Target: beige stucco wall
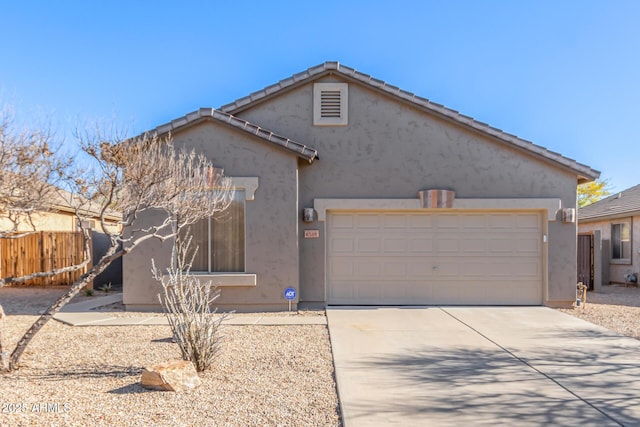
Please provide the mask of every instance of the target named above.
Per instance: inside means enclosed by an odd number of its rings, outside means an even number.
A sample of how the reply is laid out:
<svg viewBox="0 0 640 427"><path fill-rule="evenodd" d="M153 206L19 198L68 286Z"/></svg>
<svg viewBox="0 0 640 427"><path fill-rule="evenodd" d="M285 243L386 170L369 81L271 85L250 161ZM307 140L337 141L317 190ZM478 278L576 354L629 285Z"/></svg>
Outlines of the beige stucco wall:
<svg viewBox="0 0 640 427"><path fill-rule="evenodd" d="M632 217L620 218L613 220L608 219L606 220L583 222L579 222L579 233L589 233L600 229L603 242L606 241L605 247L608 249L609 271L609 280L613 283L624 283L624 275L630 273L640 273L640 214ZM611 223L622 219L631 219L631 227L632 231L631 244L631 263L621 263L611 260L611 247L610 243L611 235Z"/></svg>
<svg viewBox="0 0 640 427"><path fill-rule="evenodd" d="M258 186L253 200L246 200L245 223L246 252L245 261L246 272L256 274L256 286L227 286L222 288L221 296L217 303L223 309L230 307L242 311L244 306L259 310L286 309L287 304L283 296L284 289L290 286L298 288L297 205L297 157L262 140L216 123L206 122L173 134L175 145L194 149L212 159L216 166L224 168L225 175L231 177L258 177ZM159 268L166 268L170 260L171 241L160 244L156 241L148 241L123 259L124 293L123 298L128 307L144 309L158 304L157 295L161 287L151 276L150 259L154 258Z"/></svg>
<svg viewBox="0 0 640 427"><path fill-rule="evenodd" d="M73 214L64 212L47 212L35 214L32 219L36 230L43 231L75 231L75 217ZM12 228L13 224L9 221L5 219L0 219L0 230L7 230ZM19 225L19 231L26 231L31 230L31 226L25 223Z"/></svg>
<svg viewBox="0 0 640 427"><path fill-rule="evenodd" d="M76 219L74 213L63 211L52 211L50 212L43 212L34 214L32 218L36 230L41 231L77 231L75 227ZM5 218L0 218L0 230L8 230L12 228L13 224ZM114 232L120 229L120 225L112 220L105 223L108 231ZM18 231L28 231L33 228L25 222L19 225ZM102 227L98 219L94 219L94 230L102 233Z"/></svg>
<svg viewBox="0 0 640 427"><path fill-rule="evenodd" d="M428 116L418 110L355 83L349 83L349 122L347 126L317 127L312 126L312 83L237 114L241 117L318 149L320 159L310 166L300 161L299 181L300 193L299 208L312 207L315 198L414 198L419 190L431 188L446 188L454 190L459 198L560 198L563 207L576 207L576 175L441 119ZM575 297L576 271L576 225L556 221L548 223L548 305L568 305ZM304 229L320 229L320 239L304 239L300 234L300 301L312 303L325 301L325 265L324 222L303 224L298 214L299 228Z"/></svg>

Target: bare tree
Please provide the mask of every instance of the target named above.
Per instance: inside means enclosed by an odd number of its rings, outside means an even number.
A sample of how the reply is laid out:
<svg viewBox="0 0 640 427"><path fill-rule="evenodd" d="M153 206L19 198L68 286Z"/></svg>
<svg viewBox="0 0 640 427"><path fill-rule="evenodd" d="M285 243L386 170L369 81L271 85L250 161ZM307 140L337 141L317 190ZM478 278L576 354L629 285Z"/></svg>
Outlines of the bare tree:
<svg viewBox="0 0 640 427"><path fill-rule="evenodd" d="M92 135L78 135L81 147L93 162L94 168L75 169L67 183L73 196L69 202L73 204L80 223L87 212L97 212L102 229L110 239L110 245L104 256L71 285L69 289L42 314L18 342L10 357L9 370L17 369L20 357L37 332L70 300L84 287L115 260L129 253L144 242L153 239L162 241L176 237L182 228L227 208L231 202L233 194L229 179L223 177L223 171L214 167L208 159L191 151L175 148L170 137L164 138L149 134L126 140L97 132ZM106 222L106 216L110 211L123 212L123 220L115 226ZM161 219L153 223L149 221L150 217Z"/></svg>
<svg viewBox="0 0 640 427"><path fill-rule="evenodd" d="M70 163L54 153L52 145L52 135L50 131L45 129L28 129L20 130L15 127L12 114L6 107L0 114L0 222L2 226L0 237L9 238L17 238L35 232L34 220L37 215L50 210L55 203L57 194L55 184L60 180Z"/></svg>
<svg viewBox="0 0 640 427"><path fill-rule="evenodd" d="M0 239L18 239L36 232L36 221L38 217L55 210L57 205L65 204L65 192L57 186L66 176L71 160L63 158L60 154L55 152L58 147L54 144L52 132L45 127L19 130L15 125L10 110L6 108L0 112ZM23 282L40 277L45 277L80 269L89 263L90 257L88 234L85 229L85 248L83 260L78 264L16 277L5 277L0 274L0 288L6 284Z"/></svg>
<svg viewBox="0 0 640 427"><path fill-rule="evenodd" d="M51 211L62 202L57 185L64 176L71 163L70 159L64 159L56 150L51 131L47 127L19 130L14 123L13 115L7 106L0 111L0 239L18 239L36 232L36 222L39 216ZM82 268L90 262L90 254L88 230L83 230L85 239L83 259L77 264L31 274L9 277L0 274L0 288L6 284L23 282L39 277L46 277ZM6 365L6 359L0 329L0 369ZM0 305L0 324L4 311Z"/></svg>

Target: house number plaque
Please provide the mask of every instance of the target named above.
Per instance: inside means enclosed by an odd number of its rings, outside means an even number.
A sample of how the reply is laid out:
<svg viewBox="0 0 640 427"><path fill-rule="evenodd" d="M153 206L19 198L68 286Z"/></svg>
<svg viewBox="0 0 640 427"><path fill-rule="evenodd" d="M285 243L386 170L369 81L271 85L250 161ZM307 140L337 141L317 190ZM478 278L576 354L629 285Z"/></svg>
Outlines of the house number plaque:
<svg viewBox="0 0 640 427"><path fill-rule="evenodd" d="M320 232L319 234L319 230L315 229L311 229L307 230L304 230L304 238L307 239L312 239L319 238Z"/></svg>

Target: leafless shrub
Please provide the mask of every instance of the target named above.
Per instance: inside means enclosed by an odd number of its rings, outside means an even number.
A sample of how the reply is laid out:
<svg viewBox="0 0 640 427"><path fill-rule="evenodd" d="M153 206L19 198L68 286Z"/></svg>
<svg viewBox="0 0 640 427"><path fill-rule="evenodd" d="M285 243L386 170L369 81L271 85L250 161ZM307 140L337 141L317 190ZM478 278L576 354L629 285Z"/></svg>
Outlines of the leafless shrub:
<svg viewBox="0 0 640 427"><path fill-rule="evenodd" d="M154 263L152 269L154 276L162 285L163 293L158 295L172 330L175 339L179 346L183 359L191 361L199 372L210 369L220 349L222 323L228 314L216 315L217 308L212 309L213 304L220 294L219 289L215 288L210 281L203 284L196 275L191 274L190 270L197 248L193 251L189 250L191 241L190 237L176 239L173 251L175 262L164 274L156 268Z"/></svg>

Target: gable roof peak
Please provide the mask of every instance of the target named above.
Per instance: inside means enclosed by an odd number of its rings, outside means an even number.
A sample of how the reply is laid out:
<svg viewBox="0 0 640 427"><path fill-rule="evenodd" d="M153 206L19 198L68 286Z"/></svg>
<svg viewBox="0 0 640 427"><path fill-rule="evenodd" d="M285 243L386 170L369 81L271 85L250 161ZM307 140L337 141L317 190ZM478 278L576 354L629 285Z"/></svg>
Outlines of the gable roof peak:
<svg viewBox="0 0 640 427"><path fill-rule="evenodd" d="M330 74L336 74L350 81L356 82L383 93L449 121L481 133L501 142L570 171L576 175L579 183L591 182L600 176L600 172L588 166L509 133L439 104L378 79L335 61L327 61L291 76L242 98L220 107L220 111L231 114L237 114L269 99Z"/></svg>

